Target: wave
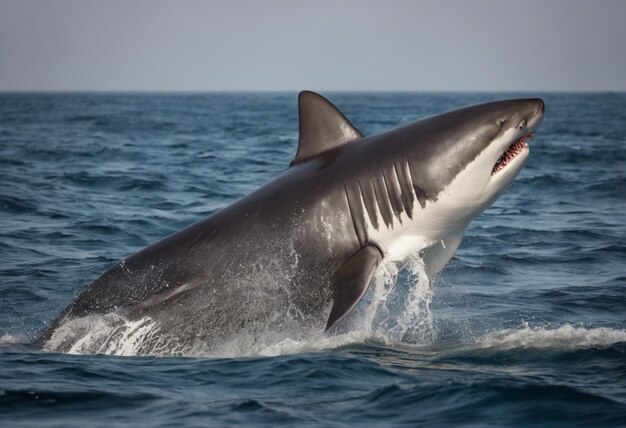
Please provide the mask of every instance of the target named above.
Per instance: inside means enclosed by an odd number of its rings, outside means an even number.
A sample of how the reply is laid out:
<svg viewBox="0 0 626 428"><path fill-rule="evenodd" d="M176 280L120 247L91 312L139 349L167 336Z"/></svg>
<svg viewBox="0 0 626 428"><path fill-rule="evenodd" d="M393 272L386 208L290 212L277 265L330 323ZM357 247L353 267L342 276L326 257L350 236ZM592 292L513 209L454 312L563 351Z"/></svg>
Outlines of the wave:
<svg viewBox="0 0 626 428"><path fill-rule="evenodd" d="M571 350L606 347L622 342L626 342L626 330L598 327L594 328L565 324L555 328L537 326L533 328L525 322L519 327L491 332L480 338L477 342L478 348L494 348L500 350L509 350L518 348L531 349L548 349Z"/></svg>
<svg viewBox="0 0 626 428"><path fill-rule="evenodd" d="M132 408L139 403L148 403L158 398L157 396L149 393L141 393L121 391L86 391L82 390L72 391L63 391L39 389L35 390L30 389L6 389L0 395L0 407L11 411L22 412L29 410L34 411L41 409L42 405L46 406L64 407L78 412L85 411L85 408L105 408Z"/></svg>
<svg viewBox="0 0 626 428"><path fill-rule="evenodd" d="M4 211L13 214L21 214L32 213L37 211L37 204L33 201L27 200L23 198L16 197L10 196L0 196L0 211Z"/></svg>

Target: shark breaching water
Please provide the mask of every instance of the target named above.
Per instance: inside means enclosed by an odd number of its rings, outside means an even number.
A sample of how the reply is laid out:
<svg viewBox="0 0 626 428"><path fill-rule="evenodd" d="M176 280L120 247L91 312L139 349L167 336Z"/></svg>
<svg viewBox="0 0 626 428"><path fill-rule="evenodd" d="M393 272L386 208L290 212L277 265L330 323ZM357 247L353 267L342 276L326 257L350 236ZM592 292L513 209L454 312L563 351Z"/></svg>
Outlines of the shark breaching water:
<svg viewBox="0 0 626 428"><path fill-rule="evenodd" d="M200 343L210 347L244 332L267 331L292 331L295 325L314 331L333 331L362 298L375 271L383 261L399 261L418 251L430 278L438 273L453 256L471 220L493 203L523 167L529 155L528 141L543 120L544 104L541 99L504 100L472 106L433 116L379 135L364 137L332 103L314 92L304 91L299 94L299 143L294 160L280 176L239 201L119 262L99 277L49 325L34 342L45 349L64 352L72 349L89 334L84 328L71 328L77 319L114 314L126 321L151 320L150 334L143 337L138 353L156 353L165 346L176 346L180 349ZM92 352L102 351L104 345L97 343Z"/></svg>

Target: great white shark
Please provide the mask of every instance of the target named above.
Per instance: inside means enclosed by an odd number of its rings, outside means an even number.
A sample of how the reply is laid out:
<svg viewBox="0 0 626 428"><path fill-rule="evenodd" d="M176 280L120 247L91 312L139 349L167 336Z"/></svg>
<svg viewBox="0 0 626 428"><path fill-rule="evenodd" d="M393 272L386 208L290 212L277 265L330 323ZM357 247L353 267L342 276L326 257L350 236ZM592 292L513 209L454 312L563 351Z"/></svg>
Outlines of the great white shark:
<svg viewBox="0 0 626 428"><path fill-rule="evenodd" d="M241 200L121 261L102 274L35 339L35 344L54 351L68 351L85 332L58 333L80 317L118 313L128 320L152 319L156 327L151 334L152 342L185 344L200 343L211 345L230 339L241 332L267 329L288 331L294 324L318 331L333 329L361 300L375 271L383 261L399 261L416 252L422 256L428 276L435 276L453 256L471 220L492 204L517 175L529 157L528 141L543 120L544 102L540 99L503 100L463 108L426 118L379 135L364 137L332 103L314 92L304 91L299 94L299 141L296 156L284 173ZM154 352L155 346L147 341L142 352Z"/></svg>

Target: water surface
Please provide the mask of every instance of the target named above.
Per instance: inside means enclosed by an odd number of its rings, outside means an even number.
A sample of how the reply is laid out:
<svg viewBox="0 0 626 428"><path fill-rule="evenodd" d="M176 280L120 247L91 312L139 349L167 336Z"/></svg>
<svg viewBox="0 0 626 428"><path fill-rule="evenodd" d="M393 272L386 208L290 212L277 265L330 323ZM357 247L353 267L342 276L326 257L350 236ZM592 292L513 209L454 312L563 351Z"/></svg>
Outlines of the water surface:
<svg viewBox="0 0 626 428"><path fill-rule="evenodd" d="M0 94L0 423L7 426L147 426L362 426L467 425L620 426L626 422L626 94L508 94L326 93L365 135L372 135L429 115L469 104L517 96L542 96L547 104L545 121L532 143L529 163L502 197L471 225L454 259L432 285L420 280L420 268L382 273L359 309L363 315L355 329L342 337L241 341L216 354L170 358L154 356L71 355L41 352L27 343L103 271L121 259L243 197L285 169L293 157L297 140L296 93L215 94ZM391 295L412 298L385 323L369 315L396 274ZM132 355L132 347L121 347L119 353Z"/></svg>

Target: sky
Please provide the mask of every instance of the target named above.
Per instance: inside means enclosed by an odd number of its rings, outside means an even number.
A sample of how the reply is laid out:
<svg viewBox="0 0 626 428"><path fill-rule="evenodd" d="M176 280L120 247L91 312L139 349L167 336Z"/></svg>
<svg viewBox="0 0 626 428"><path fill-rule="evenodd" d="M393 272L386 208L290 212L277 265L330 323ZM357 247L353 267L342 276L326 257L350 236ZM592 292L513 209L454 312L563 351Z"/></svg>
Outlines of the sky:
<svg viewBox="0 0 626 428"><path fill-rule="evenodd" d="M330 91L386 90L413 91L626 91L626 0L388 0L384 1L330 0L301 1L297 0L0 0L0 90L101 91L295 91L303 89Z"/></svg>

